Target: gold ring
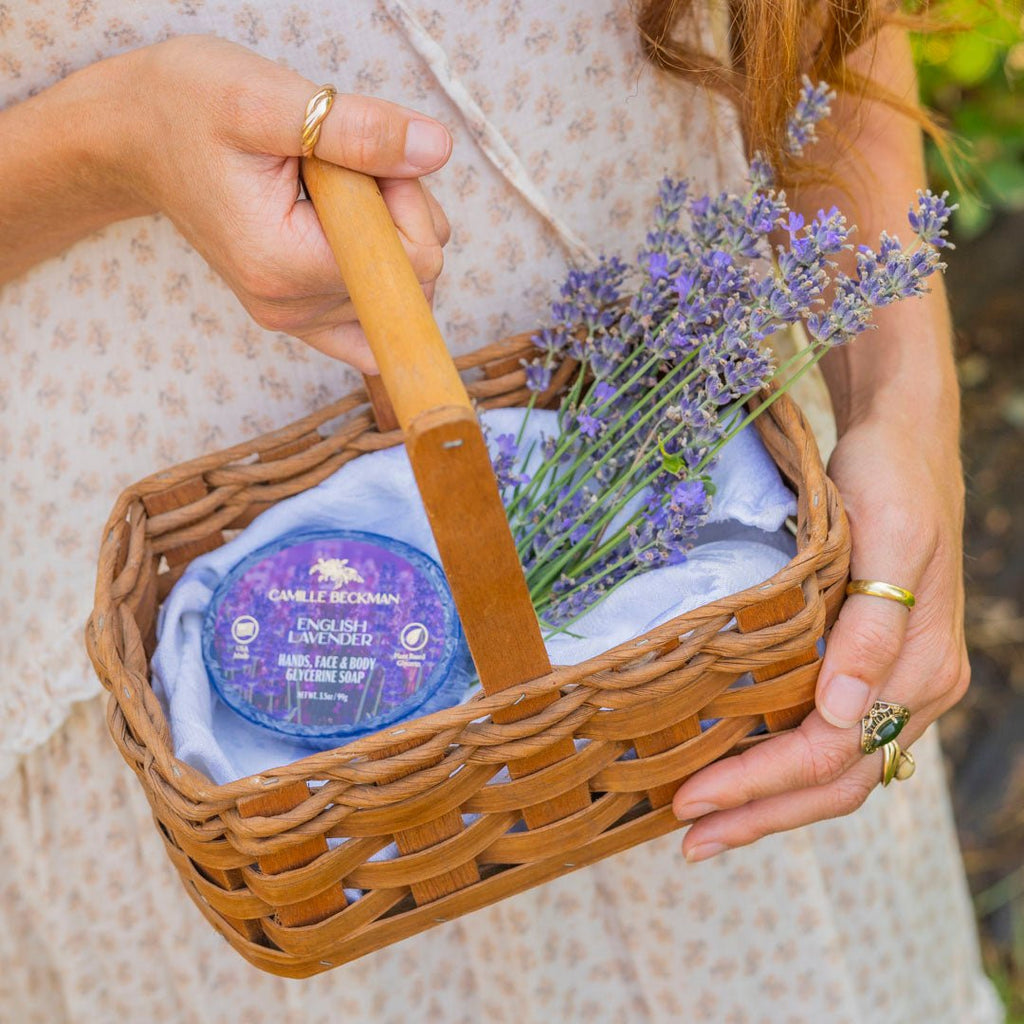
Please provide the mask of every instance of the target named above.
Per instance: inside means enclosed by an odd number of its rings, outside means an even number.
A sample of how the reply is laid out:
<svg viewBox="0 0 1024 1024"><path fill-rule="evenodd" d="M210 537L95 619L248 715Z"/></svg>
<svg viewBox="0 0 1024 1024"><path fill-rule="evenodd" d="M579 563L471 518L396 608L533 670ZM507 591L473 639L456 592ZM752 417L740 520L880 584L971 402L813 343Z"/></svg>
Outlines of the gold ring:
<svg viewBox="0 0 1024 1024"><path fill-rule="evenodd" d="M846 595L859 594L880 597L899 602L908 608L912 608L916 602L914 594L910 591L898 586L881 581L862 579L850 581L846 588Z"/></svg>
<svg viewBox="0 0 1024 1024"><path fill-rule="evenodd" d="M912 713L906 706L897 703L878 700L874 702L868 712L861 720L862 725L861 748L865 754L870 754L897 738Z"/></svg>
<svg viewBox="0 0 1024 1024"><path fill-rule="evenodd" d="M894 739L883 746L883 759L882 786L887 787L894 778L900 781L908 779L913 775L916 769L916 764L910 752L902 750Z"/></svg>
<svg viewBox="0 0 1024 1024"><path fill-rule="evenodd" d="M324 85L312 96L306 107L301 139L301 152L303 157L307 158L313 155L313 151L319 139L322 124L330 110L337 92L336 88L332 85Z"/></svg>

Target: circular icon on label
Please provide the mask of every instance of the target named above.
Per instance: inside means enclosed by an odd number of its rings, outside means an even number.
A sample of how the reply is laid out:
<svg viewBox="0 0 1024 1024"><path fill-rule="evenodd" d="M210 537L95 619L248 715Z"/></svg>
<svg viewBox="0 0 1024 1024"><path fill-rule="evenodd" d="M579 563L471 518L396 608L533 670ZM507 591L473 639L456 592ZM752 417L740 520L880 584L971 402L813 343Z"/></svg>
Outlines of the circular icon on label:
<svg viewBox="0 0 1024 1024"><path fill-rule="evenodd" d="M409 651L414 652L422 650L427 644L430 638L429 632L426 626L418 622L413 622L406 625L401 632L399 639L402 645Z"/></svg>
<svg viewBox="0 0 1024 1024"><path fill-rule="evenodd" d="M243 645L247 645L253 642L256 638L259 632L259 623L253 616L249 615L238 616L232 623L231 628L231 634L236 643Z"/></svg>

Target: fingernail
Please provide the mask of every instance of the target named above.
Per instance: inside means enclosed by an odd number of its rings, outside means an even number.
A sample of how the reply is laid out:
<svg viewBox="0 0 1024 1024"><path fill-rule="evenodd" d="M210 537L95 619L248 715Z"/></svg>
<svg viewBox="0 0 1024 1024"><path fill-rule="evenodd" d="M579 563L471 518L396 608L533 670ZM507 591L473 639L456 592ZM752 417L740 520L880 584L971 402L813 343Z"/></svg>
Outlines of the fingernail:
<svg viewBox="0 0 1024 1024"><path fill-rule="evenodd" d="M706 802L692 802L684 805L674 812L676 817L682 821L689 821L718 810L719 808L714 804Z"/></svg>
<svg viewBox="0 0 1024 1024"><path fill-rule="evenodd" d="M840 728L849 728L858 723L866 711L870 692L867 684L859 679L841 674L833 677L826 687L819 703L819 709L823 717L831 724Z"/></svg>
<svg viewBox="0 0 1024 1024"><path fill-rule="evenodd" d="M700 861L709 859L728 849L727 845L717 842L711 842L694 847L684 854L685 858L688 863L695 863Z"/></svg>
<svg viewBox="0 0 1024 1024"><path fill-rule="evenodd" d="M407 127L405 146L405 158L409 164L422 169L432 168L444 160L448 153L450 145L450 137L447 131L440 125L432 122L412 120Z"/></svg>

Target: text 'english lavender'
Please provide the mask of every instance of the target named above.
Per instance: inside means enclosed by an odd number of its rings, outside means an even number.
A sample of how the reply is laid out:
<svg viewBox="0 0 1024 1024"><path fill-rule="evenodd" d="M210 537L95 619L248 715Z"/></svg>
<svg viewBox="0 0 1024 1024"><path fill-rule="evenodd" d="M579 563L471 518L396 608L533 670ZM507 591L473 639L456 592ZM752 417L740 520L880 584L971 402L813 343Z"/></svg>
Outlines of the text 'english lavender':
<svg viewBox="0 0 1024 1024"><path fill-rule="evenodd" d="M549 388L554 370L568 358L580 367L558 410L559 436L544 439L539 452L519 450L523 434L497 437L495 468L535 607L545 628L562 629L624 581L648 569L681 561L709 514L712 497L709 472L721 448L826 353L870 327L873 310L926 291L925 279L939 268L951 209L942 196L920 191L908 218L916 243L905 249L897 237L883 233L876 249L858 245L853 275L839 271L835 257L852 247L852 228L838 209L822 210L809 222L790 208L765 159L755 154L744 194L693 195L689 181L665 179L659 189L651 229L631 265L616 257L603 257L595 268L571 268L551 311L551 324L533 339L541 354L526 366L527 385L536 395ZM835 95L826 86L805 81L787 129L787 150L796 157L810 144ZM810 344L777 368L765 343L773 333L799 320L804 323ZM751 413L745 403L778 374L786 380ZM770 233L783 232L787 243L772 246Z"/></svg>

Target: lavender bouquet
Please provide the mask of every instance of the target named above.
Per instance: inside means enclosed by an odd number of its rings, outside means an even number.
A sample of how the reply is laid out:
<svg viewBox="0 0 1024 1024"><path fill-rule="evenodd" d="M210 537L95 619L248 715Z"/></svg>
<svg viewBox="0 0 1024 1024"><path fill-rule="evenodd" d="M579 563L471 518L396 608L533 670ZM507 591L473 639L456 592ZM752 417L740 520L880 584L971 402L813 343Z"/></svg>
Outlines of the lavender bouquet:
<svg viewBox="0 0 1024 1024"><path fill-rule="evenodd" d="M569 357L580 367L558 410L558 434L523 452L523 431L495 438L495 468L535 608L545 629L562 630L621 583L646 570L682 560L709 513L713 494L709 472L723 446L834 346L845 344L871 325L872 310L926 291L925 278L944 267L939 258L951 209L942 196L920 191L908 217L917 242L906 250L897 237L882 233L877 249L858 245L853 277L838 270L834 257L851 248L852 227L837 208L821 212L809 223L789 208L770 167L758 154L752 161L744 194L692 195L689 181L663 180L659 190L652 228L632 264L607 256L593 269L571 269L551 310L553 323L534 338L541 355L526 366L528 387L534 392L528 410L549 385L554 368ZM816 138L816 125L826 116L835 93L806 79L788 127L788 151L796 157ZM810 345L776 367L764 339L796 320L804 322ZM751 413L745 403L778 374L786 382ZM779 229L788 234L788 244L772 246L768 236Z"/></svg>

